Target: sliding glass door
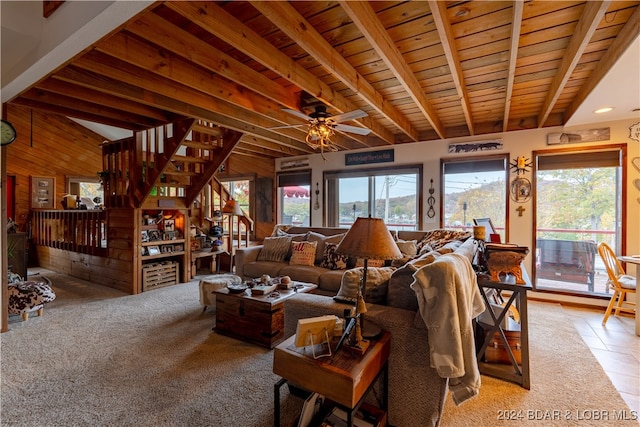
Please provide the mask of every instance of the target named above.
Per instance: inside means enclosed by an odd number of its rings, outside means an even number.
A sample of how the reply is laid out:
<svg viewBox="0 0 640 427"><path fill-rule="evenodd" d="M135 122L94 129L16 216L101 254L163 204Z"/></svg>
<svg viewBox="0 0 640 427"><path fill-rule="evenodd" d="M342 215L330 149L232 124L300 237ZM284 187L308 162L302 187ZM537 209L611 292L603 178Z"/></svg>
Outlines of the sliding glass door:
<svg viewBox="0 0 640 427"><path fill-rule="evenodd" d="M535 257L535 289L558 292L594 295L605 295L609 294L604 266L597 253L597 245L601 242L606 242L618 253L623 253L624 246L623 197L623 167L624 147L614 147L589 151L569 152L546 152L534 153L536 162L535 184Z"/></svg>

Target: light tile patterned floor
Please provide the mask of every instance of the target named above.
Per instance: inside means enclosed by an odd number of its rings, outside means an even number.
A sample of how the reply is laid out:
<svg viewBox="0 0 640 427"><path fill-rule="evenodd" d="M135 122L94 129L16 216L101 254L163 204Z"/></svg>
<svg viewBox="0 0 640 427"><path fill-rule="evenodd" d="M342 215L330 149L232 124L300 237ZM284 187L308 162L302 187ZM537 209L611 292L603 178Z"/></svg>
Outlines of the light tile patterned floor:
<svg viewBox="0 0 640 427"><path fill-rule="evenodd" d="M563 309L571 318L578 331L609 377L616 388L632 410L640 414L640 337L636 336L634 326L634 320L630 315L610 316L605 327L602 325L603 311L601 310L563 305Z"/></svg>

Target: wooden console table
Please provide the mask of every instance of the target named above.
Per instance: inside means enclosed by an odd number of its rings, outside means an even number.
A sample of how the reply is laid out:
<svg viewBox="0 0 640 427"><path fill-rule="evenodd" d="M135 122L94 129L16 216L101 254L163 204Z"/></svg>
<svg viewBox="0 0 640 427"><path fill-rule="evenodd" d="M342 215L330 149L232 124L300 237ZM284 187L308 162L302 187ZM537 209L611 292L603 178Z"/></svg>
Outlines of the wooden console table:
<svg viewBox="0 0 640 427"><path fill-rule="evenodd" d="M515 277L510 277L514 281L508 280L497 282L491 281L490 276L483 274L478 274L477 279L486 306L494 322L489 331L486 331L484 342L477 352L478 365L481 373L514 382L529 390L530 386L528 326L527 291L532 289L529 278L523 270L523 278L527 284L515 284ZM520 315L521 349L521 364L517 363L502 326L506 315L508 316L509 308L515 303ZM505 364L482 362L488 345L496 331L504 345L511 364ZM498 314L494 314L492 307L485 292L485 288L493 288L499 293L503 291L510 291L511 295Z"/></svg>
<svg viewBox="0 0 640 427"><path fill-rule="evenodd" d="M320 394L333 402L347 412L347 425L352 427L354 415L361 405L368 391L372 389L379 377L383 376L383 398L382 409L386 411L388 407L388 361L390 350L390 342L391 334L384 330L380 337L373 341L363 356L358 356L351 353L344 347L330 357L314 358L311 351L306 347L295 347L295 335L286 340L276 347L274 351L273 372L282 377L274 386L274 427L280 427L280 388L289 381L307 390Z"/></svg>

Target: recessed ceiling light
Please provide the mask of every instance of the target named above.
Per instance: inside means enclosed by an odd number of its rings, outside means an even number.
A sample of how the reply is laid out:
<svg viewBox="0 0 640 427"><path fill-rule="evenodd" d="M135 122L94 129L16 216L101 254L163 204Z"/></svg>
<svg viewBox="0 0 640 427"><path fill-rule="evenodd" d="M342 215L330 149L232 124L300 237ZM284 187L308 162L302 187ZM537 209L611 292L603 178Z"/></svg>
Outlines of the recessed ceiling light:
<svg viewBox="0 0 640 427"><path fill-rule="evenodd" d="M597 114L609 112L613 110L613 107L604 107L599 109L598 109L593 112Z"/></svg>

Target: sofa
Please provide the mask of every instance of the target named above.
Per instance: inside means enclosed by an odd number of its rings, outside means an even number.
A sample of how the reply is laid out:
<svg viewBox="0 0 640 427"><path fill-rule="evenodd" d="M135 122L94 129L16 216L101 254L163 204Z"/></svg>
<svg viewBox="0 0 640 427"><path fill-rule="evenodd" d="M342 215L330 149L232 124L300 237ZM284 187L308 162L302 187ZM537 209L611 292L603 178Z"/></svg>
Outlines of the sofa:
<svg viewBox="0 0 640 427"><path fill-rule="evenodd" d="M441 255L452 251L465 257L471 261L475 249L473 240L464 234L457 234L442 230L399 232L394 235L398 242L415 241L420 242L431 234L434 239L429 243L424 243L415 255L408 255L403 259L382 267L368 267L366 321L373 322L383 329L391 332L392 337L389 364L389 424L397 426L439 426L448 390L448 379L441 377L431 365L429 334L420 313L416 292L410 287L414 280L413 275L420 268L431 263ZM295 334L299 319L331 314L342 317L345 310L353 304L338 297L346 286L344 278L359 267L351 265L344 269L331 269L316 265L303 268L283 261L258 261L259 247L242 248L236 256L236 274L245 277L255 277L265 273L275 276L286 274L296 280L310 281L319 285L317 293L298 294L285 301L285 338ZM377 283L373 286L377 293L369 294L369 277L381 269L391 270L390 276L382 283ZM345 233L344 229L314 228L313 232L333 236ZM378 386L377 392L368 394L366 401L379 407L382 393ZM285 230L290 235L307 233L309 228L296 227Z"/></svg>

